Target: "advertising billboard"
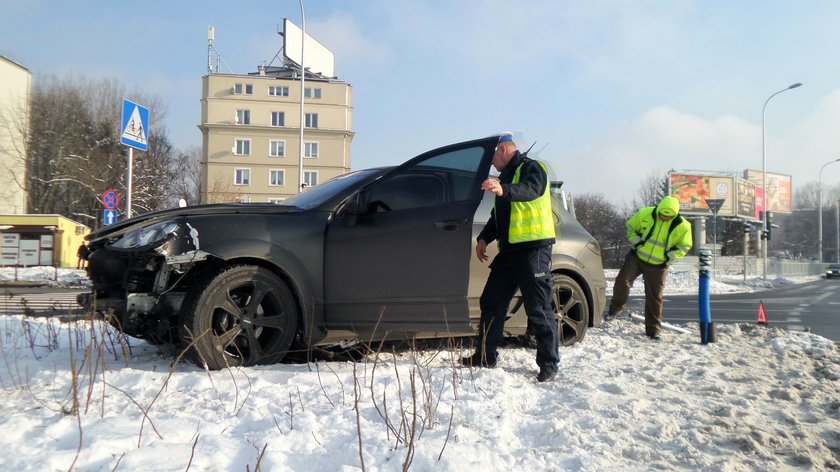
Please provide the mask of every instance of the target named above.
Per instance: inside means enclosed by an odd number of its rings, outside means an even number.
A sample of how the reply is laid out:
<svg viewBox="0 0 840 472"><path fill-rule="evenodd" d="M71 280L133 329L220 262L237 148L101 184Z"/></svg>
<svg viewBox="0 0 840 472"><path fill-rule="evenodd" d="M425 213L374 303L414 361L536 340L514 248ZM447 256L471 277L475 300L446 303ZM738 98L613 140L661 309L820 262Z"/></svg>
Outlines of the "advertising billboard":
<svg viewBox="0 0 840 472"><path fill-rule="evenodd" d="M302 30L288 19L284 19L284 54L287 59L299 65L303 64L307 70L329 77L333 77L335 61L334 54L328 49L308 34L304 34Z"/></svg>
<svg viewBox="0 0 840 472"><path fill-rule="evenodd" d="M768 172L767 175L766 189L767 209L774 212L783 213L792 213L792 179L790 175L772 173ZM754 184L758 189L762 189L764 184L762 171L748 169L744 173L744 178Z"/></svg>
<svg viewBox="0 0 840 472"><path fill-rule="evenodd" d="M736 182L738 192L737 205L737 216L743 218L752 220L757 218L756 201L756 186L750 182L746 180L738 178Z"/></svg>
<svg viewBox="0 0 840 472"><path fill-rule="evenodd" d="M679 200L681 213L688 215L712 215L713 213L706 201L719 199L724 201L718 211L718 215L725 216L736 216L737 203L737 191L734 178L717 176L679 173L670 173L670 194Z"/></svg>

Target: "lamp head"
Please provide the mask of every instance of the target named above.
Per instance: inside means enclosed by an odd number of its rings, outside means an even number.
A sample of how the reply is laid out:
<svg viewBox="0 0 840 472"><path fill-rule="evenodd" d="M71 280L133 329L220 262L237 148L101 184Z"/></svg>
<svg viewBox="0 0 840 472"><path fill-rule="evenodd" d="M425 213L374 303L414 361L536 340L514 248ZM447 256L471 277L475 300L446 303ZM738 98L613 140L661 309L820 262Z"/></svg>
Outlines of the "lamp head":
<svg viewBox="0 0 840 472"><path fill-rule="evenodd" d="M802 83L794 83L787 88L789 89L793 89L802 86Z"/></svg>

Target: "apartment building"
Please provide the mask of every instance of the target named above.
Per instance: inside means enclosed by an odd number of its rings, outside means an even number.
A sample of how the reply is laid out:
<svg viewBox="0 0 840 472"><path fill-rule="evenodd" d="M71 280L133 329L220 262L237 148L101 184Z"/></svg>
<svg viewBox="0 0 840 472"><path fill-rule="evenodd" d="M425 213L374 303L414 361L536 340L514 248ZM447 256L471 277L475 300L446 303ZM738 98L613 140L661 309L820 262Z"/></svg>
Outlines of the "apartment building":
<svg viewBox="0 0 840 472"><path fill-rule="evenodd" d="M301 160L300 130L301 124L300 104L301 86L299 71L288 67L261 67L257 72L244 75L213 73L203 76L201 119L200 129L203 135L201 170L201 203L240 202L280 202L299 193L304 186L313 186L349 171L351 142L354 136L352 129L352 88L348 83L308 72L304 81L303 156ZM303 179L299 179L302 159Z"/></svg>
<svg viewBox="0 0 840 472"><path fill-rule="evenodd" d="M17 215L27 213L27 189L26 154L29 124L31 85L31 72L21 65L0 55L0 214Z"/></svg>

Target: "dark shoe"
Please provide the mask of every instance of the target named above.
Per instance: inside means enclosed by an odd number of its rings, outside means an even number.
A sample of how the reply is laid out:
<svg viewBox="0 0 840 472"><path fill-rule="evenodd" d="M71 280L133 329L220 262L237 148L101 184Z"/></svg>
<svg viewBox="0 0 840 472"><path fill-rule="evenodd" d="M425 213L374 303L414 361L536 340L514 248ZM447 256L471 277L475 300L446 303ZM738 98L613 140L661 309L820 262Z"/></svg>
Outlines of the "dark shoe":
<svg viewBox="0 0 840 472"><path fill-rule="evenodd" d="M651 340L658 341L662 338L661 337L659 334L656 334L652 335L648 335L648 336Z"/></svg>
<svg viewBox="0 0 840 472"><path fill-rule="evenodd" d="M556 377L557 373L557 367L541 367L539 372L537 376L537 382L547 382L552 380Z"/></svg>
<svg viewBox="0 0 840 472"><path fill-rule="evenodd" d="M469 367L477 367L492 368L496 367L496 361L495 357L488 357L476 353L471 356L461 358L461 365Z"/></svg>
<svg viewBox="0 0 840 472"><path fill-rule="evenodd" d="M604 321L608 321L606 322L612 321L618 317L619 313L607 313L604 317Z"/></svg>

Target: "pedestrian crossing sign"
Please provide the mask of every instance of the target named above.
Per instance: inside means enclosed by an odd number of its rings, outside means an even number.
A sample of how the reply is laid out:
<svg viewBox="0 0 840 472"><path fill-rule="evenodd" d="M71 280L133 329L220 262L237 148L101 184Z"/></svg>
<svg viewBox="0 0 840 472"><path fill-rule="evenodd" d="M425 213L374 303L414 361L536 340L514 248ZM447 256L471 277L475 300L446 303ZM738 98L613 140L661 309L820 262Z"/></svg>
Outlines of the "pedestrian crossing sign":
<svg viewBox="0 0 840 472"><path fill-rule="evenodd" d="M148 109L128 100L124 99L123 104L121 134L120 143L142 151L146 151L148 143L149 113Z"/></svg>

